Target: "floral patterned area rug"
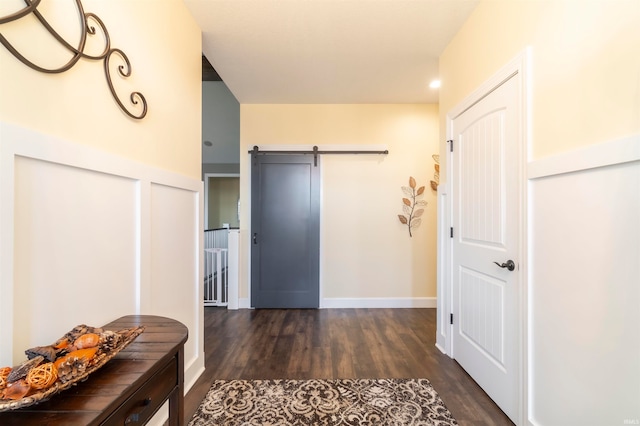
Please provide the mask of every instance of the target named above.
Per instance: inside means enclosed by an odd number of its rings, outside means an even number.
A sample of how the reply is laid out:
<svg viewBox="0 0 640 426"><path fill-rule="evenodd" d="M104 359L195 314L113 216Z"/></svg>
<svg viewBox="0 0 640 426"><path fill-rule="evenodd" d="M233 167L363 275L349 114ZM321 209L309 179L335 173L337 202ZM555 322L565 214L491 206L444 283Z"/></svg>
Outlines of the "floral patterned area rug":
<svg viewBox="0 0 640 426"><path fill-rule="evenodd" d="M219 425L253 425L260 426L283 425L318 425L322 426L347 425L425 425L449 426L457 423L427 379L340 379L336 380L245 380L215 381L191 420L188 426Z"/></svg>

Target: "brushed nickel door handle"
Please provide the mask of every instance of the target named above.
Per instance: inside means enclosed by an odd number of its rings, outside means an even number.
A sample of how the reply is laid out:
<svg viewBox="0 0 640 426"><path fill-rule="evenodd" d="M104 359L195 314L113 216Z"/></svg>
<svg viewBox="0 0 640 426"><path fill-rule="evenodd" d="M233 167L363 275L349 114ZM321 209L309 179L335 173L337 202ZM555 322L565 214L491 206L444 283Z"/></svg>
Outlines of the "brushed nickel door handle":
<svg viewBox="0 0 640 426"><path fill-rule="evenodd" d="M515 264L513 260L507 260L506 262L501 264L497 262L492 262L499 266L499 267L508 269L509 271L513 271L515 268Z"/></svg>

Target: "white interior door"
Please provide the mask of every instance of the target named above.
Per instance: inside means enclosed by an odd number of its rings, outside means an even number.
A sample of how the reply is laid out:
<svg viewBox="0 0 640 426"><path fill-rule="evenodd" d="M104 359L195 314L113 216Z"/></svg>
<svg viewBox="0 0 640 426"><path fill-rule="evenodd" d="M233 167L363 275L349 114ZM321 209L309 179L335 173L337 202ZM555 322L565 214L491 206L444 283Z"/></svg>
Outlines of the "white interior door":
<svg viewBox="0 0 640 426"><path fill-rule="evenodd" d="M520 254L520 165L521 151L520 75L516 73L450 122L453 147L451 158L453 240L452 244L453 324L453 356L460 364L515 423L519 422L520 382L520 302L521 282L519 270ZM509 262L514 261L513 270L499 266Z"/></svg>

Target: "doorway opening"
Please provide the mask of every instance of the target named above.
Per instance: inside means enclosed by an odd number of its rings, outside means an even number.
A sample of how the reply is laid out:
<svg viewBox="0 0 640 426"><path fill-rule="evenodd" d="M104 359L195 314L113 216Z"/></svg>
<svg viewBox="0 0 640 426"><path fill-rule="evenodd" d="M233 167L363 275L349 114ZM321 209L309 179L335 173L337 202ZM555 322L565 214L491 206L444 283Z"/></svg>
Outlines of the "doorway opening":
<svg viewBox="0 0 640 426"><path fill-rule="evenodd" d="M439 284L443 297L439 299L438 346L461 365L515 423L520 423L526 410L527 367L525 361L527 335L526 306L527 302L526 243L526 183L525 168L528 142L526 51L508 64L471 94L447 115L447 183L441 196L445 201L439 226L439 249L441 254Z"/></svg>
<svg viewBox="0 0 640 426"><path fill-rule="evenodd" d="M239 228L240 175L237 173L208 173L204 175L205 191L204 197L205 211L205 229L208 230L224 228Z"/></svg>

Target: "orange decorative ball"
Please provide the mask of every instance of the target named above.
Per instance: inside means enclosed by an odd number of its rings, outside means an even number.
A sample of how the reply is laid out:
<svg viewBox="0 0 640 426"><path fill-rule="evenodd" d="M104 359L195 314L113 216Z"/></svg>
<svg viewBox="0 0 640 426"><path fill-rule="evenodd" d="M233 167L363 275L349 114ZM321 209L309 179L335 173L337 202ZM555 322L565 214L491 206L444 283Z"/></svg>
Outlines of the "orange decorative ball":
<svg viewBox="0 0 640 426"><path fill-rule="evenodd" d="M53 363L49 362L36 367L32 368L27 375L26 381L32 388L40 390L45 389L49 387L55 383L57 376L57 369Z"/></svg>

